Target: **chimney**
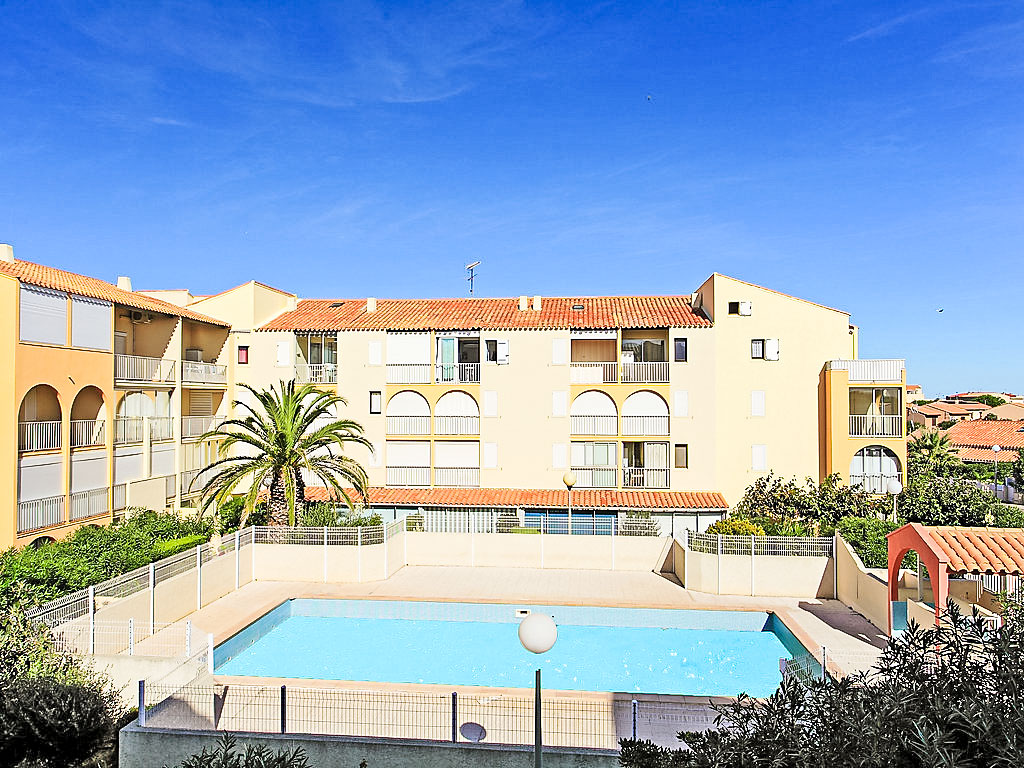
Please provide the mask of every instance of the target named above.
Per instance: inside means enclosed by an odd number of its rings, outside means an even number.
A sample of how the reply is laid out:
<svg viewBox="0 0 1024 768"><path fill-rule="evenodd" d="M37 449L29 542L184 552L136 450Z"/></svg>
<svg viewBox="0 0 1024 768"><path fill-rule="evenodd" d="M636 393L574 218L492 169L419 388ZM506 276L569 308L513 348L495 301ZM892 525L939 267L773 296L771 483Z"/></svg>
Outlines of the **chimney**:
<svg viewBox="0 0 1024 768"><path fill-rule="evenodd" d="M533 298L533 304L532 306L534 311L541 311L541 296L535 295Z"/></svg>
<svg viewBox="0 0 1024 768"><path fill-rule="evenodd" d="M520 295L519 300L518 307L520 311L526 311L528 308L528 297L525 295Z"/></svg>
<svg viewBox="0 0 1024 768"><path fill-rule="evenodd" d="M0 244L0 262L7 262L9 263L15 261L12 246L8 244Z"/></svg>
<svg viewBox="0 0 1024 768"><path fill-rule="evenodd" d="M377 301L375 297L371 297L366 299L366 312L371 313L376 311Z"/></svg>
<svg viewBox="0 0 1024 768"><path fill-rule="evenodd" d="M130 277L126 276L118 276L116 286L120 289L128 292L132 292L132 285Z"/></svg>

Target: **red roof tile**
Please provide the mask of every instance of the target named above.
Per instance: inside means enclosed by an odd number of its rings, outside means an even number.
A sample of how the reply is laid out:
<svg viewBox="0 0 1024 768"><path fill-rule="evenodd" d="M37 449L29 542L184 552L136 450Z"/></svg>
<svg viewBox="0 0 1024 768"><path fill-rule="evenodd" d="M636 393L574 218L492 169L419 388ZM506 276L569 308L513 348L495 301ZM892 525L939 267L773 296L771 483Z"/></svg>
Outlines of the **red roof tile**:
<svg viewBox="0 0 1024 768"><path fill-rule="evenodd" d="M371 505L402 505L460 507L556 508L566 506L567 495L565 490L531 489L454 488L390 488L379 487L369 489L369 497ZM590 509L663 509L726 510L728 506L723 496L718 492L696 491L664 491L583 489L572 491L573 508ZM306 491L307 500L322 501L328 499L328 489L321 487L308 487Z"/></svg>
<svg viewBox="0 0 1024 768"><path fill-rule="evenodd" d="M618 297L542 297L540 311L518 309L518 298L378 299L375 312L366 312L366 300L300 300L295 311L285 313L266 324L260 330L324 331L361 330L451 330L557 328L592 329L682 327L711 327L711 322L700 312L693 309L689 296L622 296ZM584 309L573 310L580 304Z"/></svg>
<svg viewBox="0 0 1024 768"><path fill-rule="evenodd" d="M11 262L0 261L0 273L17 279L25 283L107 301L136 309L161 313L207 323L228 327L227 323L152 297L120 289L111 284L99 279L25 261L17 260Z"/></svg>
<svg viewBox="0 0 1024 768"><path fill-rule="evenodd" d="M953 573L959 572L1009 574L1024 575L1024 529L1007 528L959 527L940 526L934 527L921 526L922 531L928 534L937 545L949 558L948 570Z"/></svg>
<svg viewBox="0 0 1024 768"><path fill-rule="evenodd" d="M949 438L952 445L959 447L990 448L994 445L998 445L1002 448L1024 448L1024 420L981 420L961 421L951 426L945 433Z"/></svg>
<svg viewBox="0 0 1024 768"><path fill-rule="evenodd" d="M1013 462L1017 460L1018 452L1011 449L1003 449L997 454L989 448L961 447L955 449L958 457L963 461L970 462L987 462L989 463L997 461L1002 462Z"/></svg>

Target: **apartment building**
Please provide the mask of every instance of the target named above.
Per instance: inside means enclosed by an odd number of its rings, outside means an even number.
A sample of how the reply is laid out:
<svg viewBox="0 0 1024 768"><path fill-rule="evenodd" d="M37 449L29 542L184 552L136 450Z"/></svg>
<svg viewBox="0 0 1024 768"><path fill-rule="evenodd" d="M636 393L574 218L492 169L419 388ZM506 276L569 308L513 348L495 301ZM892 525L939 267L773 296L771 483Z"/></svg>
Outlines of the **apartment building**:
<svg viewBox="0 0 1024 768"><path fill-rule="evenodd" d="M105 294L114 306L161 316L143 330L165 327L163 335L130 352L175 366L160 389L110 385L111 418L141 418L120 407L129 391L147 393L159 411L142 416L142 464L153 476L133 480L123 492L116 490L126 476L111 471L112 499L125 492L132 504L154 483L153 431L165 414L178 428L171 437L178 486L173 503L188 502L180 488L203 464L186 439L229 412L229 403L249 396L237 383L263 387L294 377L346 398L345 416L362 423L375 450L354 455L367 467L371 483L369 505L388 518L422 510L461 508L535 516L564 515L571 503L575 527L642 508L655 514L664 528L702 528L722 516L751 482L771 471L783 477L821 477L832 472L881 494L906 464L904 361L857 359L857 333L849 314L715 273L691 294L671 296L420 299L305 299L254 281L213 296L196 297L183 290ZM196 389L185 368L197 354L223 381ZM106 439L105 448L117 469L116 440ZM7 262L12 283L27 279ZM575 480L570 494L563 480ZM311 497L326 493L312 486Z"/></svg>

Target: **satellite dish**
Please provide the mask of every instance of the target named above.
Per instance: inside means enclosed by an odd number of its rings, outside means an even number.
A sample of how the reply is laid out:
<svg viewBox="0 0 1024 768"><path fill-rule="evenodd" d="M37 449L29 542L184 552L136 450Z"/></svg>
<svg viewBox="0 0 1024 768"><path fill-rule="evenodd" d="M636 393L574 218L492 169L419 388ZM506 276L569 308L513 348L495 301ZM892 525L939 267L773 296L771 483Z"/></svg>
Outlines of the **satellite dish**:
<svg viewBox="0 0 1024 768"><path fill-rule="evenodd" d="M466 722L459 729L460 734L469 742L476 743L483 741L487 734L486 729L480 724L473 722Z"/></svg>

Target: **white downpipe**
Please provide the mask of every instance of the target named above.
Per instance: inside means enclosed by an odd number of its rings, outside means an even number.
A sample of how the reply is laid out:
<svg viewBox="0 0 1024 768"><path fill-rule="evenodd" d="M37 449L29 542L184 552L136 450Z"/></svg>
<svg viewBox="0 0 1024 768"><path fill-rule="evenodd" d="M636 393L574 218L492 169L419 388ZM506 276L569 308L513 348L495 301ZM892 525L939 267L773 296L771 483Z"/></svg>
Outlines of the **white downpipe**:
<svg viewBox="0 0 1024 768"><path fill-rule="evenodd" d="M202 607L202 545L196 545L196 570L197 574L196 581L196 611L200 610Z"/></svg>
<svg viewBox="0 0 1024 768"><path fill-rule="evenodd" d="M207 633L207 665L209 674L213 674L214 670L214 641L212 633Z"/></svg>
<svg viewBox="0 0 1024 768"><path fill-rule="evenodd" d="M151 563L149 566L149 630L150 636L155 635L155 564Z"/></svg>

